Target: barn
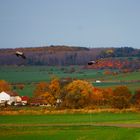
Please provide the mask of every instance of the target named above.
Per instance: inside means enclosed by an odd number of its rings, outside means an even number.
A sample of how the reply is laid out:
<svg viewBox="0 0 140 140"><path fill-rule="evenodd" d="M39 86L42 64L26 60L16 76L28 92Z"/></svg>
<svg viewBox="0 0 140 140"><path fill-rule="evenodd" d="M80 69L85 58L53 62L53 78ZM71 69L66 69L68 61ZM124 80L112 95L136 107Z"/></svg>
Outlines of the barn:
<svg viewBox="0 0 140 140"><path fill-rule="evenodd" d="M9 100L10 102L10 95L3 91L0 93L0 104L4 104L8 102Z"/></svg>

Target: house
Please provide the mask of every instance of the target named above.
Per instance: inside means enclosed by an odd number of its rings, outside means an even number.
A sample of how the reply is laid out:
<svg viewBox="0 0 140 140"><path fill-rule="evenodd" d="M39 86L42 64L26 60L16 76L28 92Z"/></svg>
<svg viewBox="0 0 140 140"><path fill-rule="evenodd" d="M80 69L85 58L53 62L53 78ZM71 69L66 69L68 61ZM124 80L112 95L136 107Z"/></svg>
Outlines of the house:
<svg viewBox="0 0 140 140"><path fill-rule="evenodd" d="M22 105L22 100L20 96L15 92L8 91L6 92L4 91L0 93L0 105L4 106L7 105Z"/></svg>
<svg viewBox="0 0 140 140"><path fill-rule="evenodd" d="M22 105L22 100L20 96L15 96L15 100L16 102L14 104L15 106L20 105Z"/></svg>
<svg viewBox="0 0 140 140"><path fill-rule="evenodd" d="M29 100L29 97L27 96L21 96L21 101L22 105L27 105Z"/></svg>
<svg viewBox="0 0 140 140"><path fill-rule="evenodd" d="M13 92L9 91L6 93L10 96L10 100L6 103L9 105L14 105L17 101L16 97L18 97L18 94L17 93L12 91Z"/></svg>
<svg viewBox="0 0 140 140"><path fill-rule="evenodd" d="M2 105L5 104L3 105L7 104L7 103L10 99L10 95L3 91L0 93L0 104Z"/></svg>

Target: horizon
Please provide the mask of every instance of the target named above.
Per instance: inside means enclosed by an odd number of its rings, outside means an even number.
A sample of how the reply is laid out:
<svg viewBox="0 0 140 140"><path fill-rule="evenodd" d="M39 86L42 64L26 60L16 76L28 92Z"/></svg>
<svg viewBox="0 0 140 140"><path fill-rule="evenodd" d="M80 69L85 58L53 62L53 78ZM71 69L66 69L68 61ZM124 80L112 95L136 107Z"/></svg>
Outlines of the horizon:
<svg viewBox="0 0 140 140"><path fill-rule="evenodd" d="M49 46L45 45L44 46L40 46L26 47L22 47L10 48L12 47L6 48L0 48L1 49L22 49L35 48L39 48L52 47L64 47L62 46L69 47L77 47L78 49L78 47L82 48L93 49L103 49L101 48L109 49L122 48L127 48L140 49L140 48L137 48L129 46L122 46L108 47L103 47L105 46L99 47L93 47L79 46L65 45L47 45Z"/></svg>
<svg viewBox="0 0 140 140"><path fill-rule="evenodd" d="M140 33L140 15L139 17L140 9L140 0L126 0L128 1L122 0L105 0L107 1L99 0L89 0L85 1L79 0L73 1L75 0L42 0L38 1L32 0L23 0L25 1L11 0L13 1L7 0L4 1L0 0L0 31L0 48L24 48L33 47L52 46L50 45L59 46L64 46L62 45L71 46L93 48L101 48L122 47L126 46L134 48L140 49L140 43L139 39Z"/></svg>

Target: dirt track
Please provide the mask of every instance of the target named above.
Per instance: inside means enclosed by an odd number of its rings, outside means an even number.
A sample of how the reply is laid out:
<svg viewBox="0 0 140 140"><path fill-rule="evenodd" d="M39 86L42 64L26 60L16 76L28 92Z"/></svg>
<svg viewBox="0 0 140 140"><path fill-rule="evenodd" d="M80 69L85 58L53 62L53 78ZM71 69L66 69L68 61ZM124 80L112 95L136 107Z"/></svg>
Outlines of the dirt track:
<svg viewBox="0 0 140 140"><path fill-rule="evenodd" d="M64 123L66 124L60 123L62 124L0 124L0 126L8 126L13 127L26 126L30 126L28 127L33 126L41 126L39 127L44 126L107 126L112 127L110 126L117 127L132 128L140 128L140 123L132 124L133 123L129 124L131 123L124 124L126 123L74 123L76 124L72 123Z"/></svg>

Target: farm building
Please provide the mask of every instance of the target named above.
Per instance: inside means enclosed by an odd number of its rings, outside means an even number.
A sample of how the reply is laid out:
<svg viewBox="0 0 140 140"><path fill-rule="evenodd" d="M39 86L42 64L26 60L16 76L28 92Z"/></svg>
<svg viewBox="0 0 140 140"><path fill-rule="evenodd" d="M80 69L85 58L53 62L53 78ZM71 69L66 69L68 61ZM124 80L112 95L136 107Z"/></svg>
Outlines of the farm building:
<svg viewBox="0 0 140 140"><path fill-rule="evenodd" d="M101 83L101 81L99 80L94 81L97 83Z"/></svg>
<svg viewBox="0 0 140 140"><path fill-rule="evenodd" d="M9 101L10 101L10 95L3 91L0 93L0 104L4 104Z"/></svg>
<svg viewBox="0 0 140 140"><path fill-rule="evenodd" d="M16 92L4 92L4 91L0 93L0 105L3 105L1 106L6 105L16 105L14 106L19 105L27 105L27 101L30 99L26 96L25 96L20 97Z"/></svg>
<svg viewBox="0 0 140 140"><path fill-rule="evenodd" d="M29 101L29 97L27 96L22 96L21 99L22 105L27 105L28 101Z"/></svg>

